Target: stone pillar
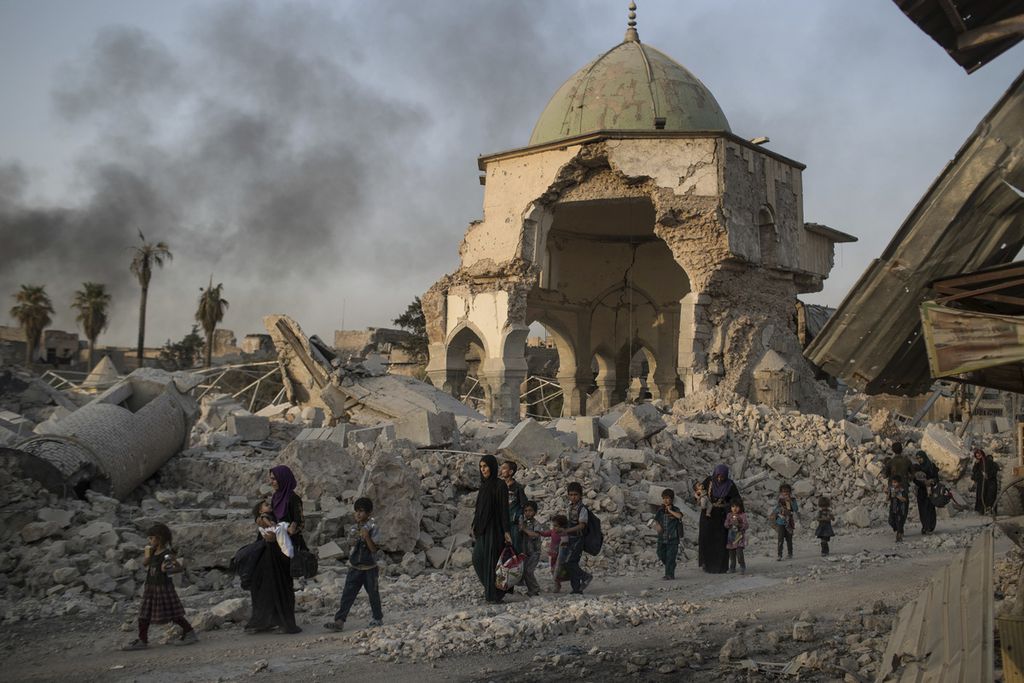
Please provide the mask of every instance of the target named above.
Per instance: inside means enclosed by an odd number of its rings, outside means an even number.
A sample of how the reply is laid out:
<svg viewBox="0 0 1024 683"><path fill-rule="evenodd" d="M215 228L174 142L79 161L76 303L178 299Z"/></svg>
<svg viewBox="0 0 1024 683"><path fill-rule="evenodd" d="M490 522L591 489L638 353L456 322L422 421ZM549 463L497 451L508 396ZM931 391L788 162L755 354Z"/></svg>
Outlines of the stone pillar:
<svg viewBox="0 0 1024 683"><path fill-rule="evenodd" d="M566 372L560 371L556 378L563 392L563 399L562 416L566 417L587 415L587 402L588 396L587 391L593 382L590 368L565 368Z"/></svg>
<svg viewBox="0 0 1024 683"><path fill-rule="evenodd" d="M457 398L461 398L460 392L467 375L467 368L464 358L454 362L449 357L448 351L445 344L430 344L429 361L426 369L426 373L431 383L435 388L448 393Z"/></svg>
<svg viewBox="0 0 1024 683"><path fill-rule="evenodd" d="M488 416L491 420L515 423L520 420L520 387L527 377L527 367L525 359L521 355L520 358L486 359L481 363L480 380L488 388L489 407Z"/></svg>
<svg viewBox="0 0 1024 683"><path fill-rule="evenodd" d="M681 301L679 328L677 375L683 383L685 393L690 394L714 387L718 379L710 373L708 367L708 350L712 337L711 325L707 321L707 306L712 301L709 295L697 292L690 292Z"/></svg>

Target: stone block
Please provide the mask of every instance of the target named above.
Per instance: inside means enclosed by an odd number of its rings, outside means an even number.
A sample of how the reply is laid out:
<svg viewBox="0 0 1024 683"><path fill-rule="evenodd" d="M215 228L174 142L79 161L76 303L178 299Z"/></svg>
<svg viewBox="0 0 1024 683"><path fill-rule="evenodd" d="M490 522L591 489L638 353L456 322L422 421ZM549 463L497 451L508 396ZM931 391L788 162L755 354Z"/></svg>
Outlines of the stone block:
<svg viewBox="0 0 1024 683"><path fill-rule="evenodd" d="M72 583L78 579L80 575L78 569L74 567L61 567L54 570L52 576L55 584L64 585Z"/></svg>
<svg viewBox="0 0 1024 683"><path fill-rule="evenodd" d="M472 552L469 548L457 548L452 554L449 566L459 568L466 568L472 565Z"/></svg>
<svg viewBox="0 0 1024 683"><path fill-rule="evenodd" d="M448 552L447 549L439 546L435 546L426 550L426 558L430 566L439 569L443 566L448 556Z"/></svg>
<svg viewBox="0 0 1024 683"><path fill-rule="evenodd" d="M797 621L793 625L792 637L795 642L809 642L814 641L816 637L813 623L801 621Z"/></svg>
<svg viewBox="0 0 1024 683"><path fill-rule="evenodd" d="M75 513L71 511L52 508L43 508L37 511L37 520L45 522L55 522L62 528L66 528L70 525Z"/></svg>
<svg viewBox="0 0 1024 683"><path fill-rule="evenodd" d="M0 410L0 427L6 428L20 437L25 438L32 435L35 423L20 415L11 411L4 410Z"/></svg>
<svg viewBox="0 0 1024 683"><path fill-rule="evenodd" d="M785 479L791 479L800 471L800 464L786 456L780 454L769 458L766 464L773 470Z"/></svg>
<svg viewBox="0 0 1024 683"><path fill-rule="evenodd" d="M379 438L389 439L393 439L395 435L395 426L391 424L385 424L366 428L348 431L346 438L346 444L351 447L357 447L361 445L365 447L372 446Z"/></svg>
<svg viewBox="0 0 1024 683"><path fill-rule="evenodd" d="M589 416L581 416L575 418L574 430L578 438L579 444L589 446L597 446L600 441L600 423L598 418Z"/></svg>
<svg viewBox="0 0 1024 683"><path fill-rule="evenodd" d="M855 446L870 441L875 437L870 427L861 425L845 420L841 421L845 435Z"/></svg>
<svg viewBox="0 0 1024 683"><path fill-rule="evenodd" d="M971 458L966 454L962 440L954 434L933 423L926 427L921 440L921 449L925 451L937 467L943 479L956 480L960 475Z"/></svg>
<svg viewBox="0 0 1024 683"><path fill-rule="evenodd" d="M649 466L651 461L650 452L641 449L609 448L602 452L603 458L616 463L620 466L620 469L641 468L645 468Z"/></svg>
<svg viewBox="0 0 1024 683"><path fill-rule="evenodd" d="M241 623L247 620L251 614L250 602L248 598L241 597L237 598L232 598L222 601L210 608L210 612L222 622L228 622Z"/></svg>
<svg viewBox="0 0 1024 683"><path fill-rule="evenodd" d="M449 446L456 442L458 437L458 429L455 422L454 414L447 412L434 413L423 411L411 415L395 424L395 434L396 438L410 441L420 448L437 448Z"/></svg>
<svg viewBox="0 0 1024 683"><path fill-rule="evenodd" d="M290 403L281 403L283 404L269 405L256 412L255 414L262 417L273 418L283 418L288 411L293 407Z"/></svg>
<svg viewBox="0 0 1024 683"><path fill-rule="evenodd" d="M317 552L319 559L323 561L336 559L345 557L345 553L337 543L332 541L318 547Z"/></svg>
<svg viewBox="0 0 1024 683"><path fill-rule="evenodd" d="M226 394L209 394L200 400L200 414L198 425L206 431L215 431L223 427L229 416L236 412L245 412L243 406L234 398ZM125 386L132 387L131 383L125 382Z"/></svg>
<svg viewBox="0 0 1024 683"><path fill-rule="evenodd" d="M627 408L626 404L617 404L599 417L599 422L603 435L607 435L607 430L623 415Z"/></svg>
<svg viewBox="0 0 1024 683"><path fill-rule="evenodd" d="M858 528L868 528L871 524L871 518L870 513L866 507L859 505L852 508L842 515L842 518L845 523Z"/></svg>
<svg viewBox="0 0 1024 683"><path fill-rule="evenodd" d="M793 494L798 498L807 498L813 496L816 489L813 480L809 479L802 479L793 483Z"/></svg>
<svg viewBox="0 0 1024 683"><path fill-rule="evenodd" d="M659 411L652 405L646 403L629 406L622 415L613 425L624 430L628 438L635 442L645 439L664 429L666 425Z"/></svg>
<svg viewBox="0 0 1024 683"><path fill-rule="evenodd" d="M21 528L20 533L23 542L28 543L33 543L48 537L54 536L60 534L62 528L59 523L52 521L36 521L27 524Z"/></svg>
<svg viewBox="0 0 1024 683"><path fill-rule="evenodd" d="M680 422L677 426L677 434L681 437L688 437L697 440L709 442L721 442L726 438L728 431L725 426L713 423Z"/></svg>
<svg viewBox="0 0 1024 683"><path fill-rule="evenodd" d="M567 448L565 444L558 440L551 431L546 429L532 419L528 418L515 426L505 437L498 447L498 451L504 456L526 465L537 465L564 452Z"/></svg>
<svg viewBox="0 0 1024 683"><path fill-rule="evenodd" d="M251 414L230 414L227 419L227 425L229 434L240 437L244 441L261 441L267 439L270 434L270 427L269 418Z"/></svg>

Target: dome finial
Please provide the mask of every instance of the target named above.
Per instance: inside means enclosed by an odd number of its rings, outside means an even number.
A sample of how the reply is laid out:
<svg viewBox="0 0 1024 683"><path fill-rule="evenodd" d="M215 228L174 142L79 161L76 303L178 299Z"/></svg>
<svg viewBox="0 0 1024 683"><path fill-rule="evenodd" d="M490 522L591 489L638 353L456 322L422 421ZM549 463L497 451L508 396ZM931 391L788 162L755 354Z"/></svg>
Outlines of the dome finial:
<svg viewBox="0 0 1024 683"><path fill-rule="evenodd" d="M640 42L636 26L636 10L637 8L635 2L631 1L628 7L629 11L628 18L629 18L628 25L625 35L624 42Z"/></svg>

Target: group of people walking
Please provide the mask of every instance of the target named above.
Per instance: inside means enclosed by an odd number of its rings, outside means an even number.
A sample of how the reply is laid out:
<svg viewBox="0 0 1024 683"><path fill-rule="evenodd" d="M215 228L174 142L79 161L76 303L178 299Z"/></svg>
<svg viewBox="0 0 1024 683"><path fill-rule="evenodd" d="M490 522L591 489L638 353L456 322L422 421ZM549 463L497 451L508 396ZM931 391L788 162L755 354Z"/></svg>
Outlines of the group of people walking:
<svg viewBox="0 0 1024 683"><path fill-rule="evenodd" d="M488 603L499 603L517 587L499 583L496 569L506 547L524 558L521 584L529 597L542 592L535 574L548 539L547 555L555 593L568 580L572 593L582 594L594 577L581 567L585 534L594 517L583 501L583 488L577 481L567 484L563 512L550 515L547 526L537 521L538 504L528 498L522 485L516 481L517 465L510 461L499 464L492 454L479 459L480 486L477 493L472 524L474 569ZM248 547L246 576L252 602L252 615L245 627L246 634L277 629L285 634L301 632L295 620L294 559L298 552L308 551L303 535L305 519L295 476L287 466L278 465L267 473L273 496L255 505L256 540ZM698 566L708 573L746 572L745 556L749 524L742 497L725 464L720 464L693 488L694 503L698 511ZM187 645L199 641L174 589L172 575L183 568L173 549L171 531L165 524L155 524L147 531L148 541L141 561L147 572L138 622L138 636L123 649L138 650L147 648L149 625L173 622L183 630L176 644ZM938 468L922 450L907 458L898 442L883 465L889 509L889 521L898 541L902 541L909 510L909 485L913 485L923 535L935 532L938 506L953 495L941 484ZM370 600L373 627L383 623L377 557L381 535L372 518L373 503L368 497L355 500L350 565L337 614L324 628L341 631L359 591L365 590ZM683 514L675 504L675 491L664 489L662 503L651 522L657 533L657 556L664 568L663 580L673 580L683 533ZM793 557L793 533L801 510L790 485L783 483L769 518L777 537L777 560ZM999 465L980 448L975 448L972 475L976 494L975 511L987 515L997 502ZM835 517L828 497L818 498L815 533L821 544L821 556L829 555Z"/></svg>

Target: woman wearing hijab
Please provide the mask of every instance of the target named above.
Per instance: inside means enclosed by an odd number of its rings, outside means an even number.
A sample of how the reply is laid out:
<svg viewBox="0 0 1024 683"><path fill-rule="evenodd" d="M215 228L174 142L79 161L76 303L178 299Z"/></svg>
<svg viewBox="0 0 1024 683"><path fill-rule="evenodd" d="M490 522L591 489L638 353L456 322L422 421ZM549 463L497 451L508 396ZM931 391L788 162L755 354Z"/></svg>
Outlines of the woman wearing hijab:
<svg viewBox="0 0 1024 683"><path fill-rule="evenodd" d="M975 510L981 514L989 514L994 506L998 493L998 476L999 468L991 455L987 455L981 448L974 448L973 455L975 460L972 470L972 479L975 485L976 497Z"/></svg>
<svg viewBox="0 0 1024 683"><path fill-rule="evenodd" d="M302 630L296 625L294 616L295 598L289 557L283 553L274 533L263 533L262 538L266 544L253 571L251 591L252 605L252 617L245 627L246 633L256 633L269 630L275 627L286 633L297 633ZM278 522L288 522L288 530L295 548L307 548L301 532L304 522L301 497L295 493L296 481L291 469L282 465L270 469L269 480L274 492L270 503L273 514Z"/></svg>
<svg viewBox="0 0 1024 683"><path fill-rule="evenodd" d="M918 450L914 456L911 471L911 476L914 483L918 509L922 530L922 535L933 533L935 529L937 520L937 513L936 508L930 497L931 488L939 479L938 469L923 450Z"/></svg>
<svg viewBox="0 0 1024 683"><path fill-rule="evenodd" d="M736 485L729 477L729 469L725 464L719 464L713 469L713 474L704 481L704 487L708 494L711 503L710 516L701 513L698 538L699 552L706 573L726 573L728 569L728 551L726 547L728 539L728 531L725 525L725 518L732 504L742 500Z"/></svg>
<svg viewBox="0 0 1024 683"><path fill-rule="evenodd" d="M496 575L495 569L502 549L506 543L511 544L511 539L508 506L508 488L498 475L499 470L496 458L491 455L484 455L479 462L481 481L476 500L472 530L474 538L473 565L479 579L484 588L484 597L488 603L498 603L504 598L505 592L495 587Z"/></svg>

